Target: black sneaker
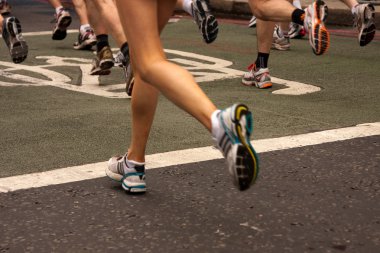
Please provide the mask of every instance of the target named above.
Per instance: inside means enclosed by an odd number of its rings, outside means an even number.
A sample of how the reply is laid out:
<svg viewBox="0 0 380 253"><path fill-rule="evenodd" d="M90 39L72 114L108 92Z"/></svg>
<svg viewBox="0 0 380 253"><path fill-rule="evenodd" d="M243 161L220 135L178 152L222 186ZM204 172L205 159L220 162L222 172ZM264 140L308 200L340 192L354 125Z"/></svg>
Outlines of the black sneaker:
<svg viewBox="0 0 380 253"><path fill-rule="evenodd" d="M18 19L12 16L4 19L2 26L2 36L8 48L13 62L16 63L20 63L24 61L27 57L28 51L28 46L21 33L21 25Z"/></svg>

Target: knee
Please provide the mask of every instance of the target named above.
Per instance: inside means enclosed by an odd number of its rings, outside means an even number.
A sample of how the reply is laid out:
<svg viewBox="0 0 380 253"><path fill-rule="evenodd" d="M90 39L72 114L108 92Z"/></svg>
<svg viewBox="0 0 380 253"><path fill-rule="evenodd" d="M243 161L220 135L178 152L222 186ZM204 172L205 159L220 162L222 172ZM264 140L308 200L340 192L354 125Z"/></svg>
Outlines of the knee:
<svg viewBox="0 0 380 253"><path fill-rule="evenodd" d="M249 3L252 11L255 16L259 19L266 20L267 16L265 15L266 13L267 3L271 0L250 0Z"/></svg>
<svg viewBox="0 0 380 253"><path fill-rule="evenodd" d="M154 58L149 58L145 60L141 59L137 60L138 61L133 61L133 57L132 59L131 57L134 74L134 75L139 77L142 80L149 83L150 79L150 77L153 73L152 72L156 71L157 67L157 66L161 66L166 60L165 58L161 57L156 57Z"/></svg>

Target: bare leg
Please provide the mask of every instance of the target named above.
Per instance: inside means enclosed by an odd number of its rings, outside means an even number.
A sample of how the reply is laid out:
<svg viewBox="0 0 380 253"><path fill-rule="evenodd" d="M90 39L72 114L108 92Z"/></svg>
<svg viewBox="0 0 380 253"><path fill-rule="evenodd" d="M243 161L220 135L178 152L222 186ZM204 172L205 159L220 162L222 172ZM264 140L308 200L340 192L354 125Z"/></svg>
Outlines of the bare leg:
<svg viewBox="0 0 380 253"><path fill-rule="evenodd" d="M95 32L95 34L99 35L102 34L108 34L107 29L103 21L103 19L99 19L100 15L95 5L93 0L89 0L91 1L86 1L87 7L90 11L87 13L88 15L89 22L93 28Z"/></svg>
<svg viewBox="0 0 380 253"><path fill-rule="evenodd" d="M291 17L293 12L296 8L288 2L283 0L249 0L249 4L253 12L256 17L265 21L288 22L292 21Z"/></svg>
<svg viewBox="0 0 380 253"><path fill-rule="evenodd" d="M0 33L2 33L2 29L3 25L2 26L4 19L2 15L0 15Z"/></svg>
<svg viewBox="0 0 380 253"><path fill-rule="evenodd" d="M272 87L271 79L269 73L268 64L269 56L272 44L273 31L275 24L274 22L266 21L260 20L262 19L257 19L257 46L258 50L257 57L255 63L249 66L249 71L244 74L242 80L242 84L249 86L255 86L261 89L264 88L268 88Z"/></svg>
<svg viewBox="0 0 380 253"><path fill-rule="evenodd" d="M121 47L127 40L127 38L123 30L123 28L120 22L120 20L118 12L116 8L115 3L113 0L91 0L87 2L92 2L94 7L95 7L98 14L97 18L102 17L104 24L107 29L108 33L112 35L119 47Z"/></svg>
<svg viewBox="0 0 380 253"><path fill-rule="evenodd" d="M358 4L359 3L355 0L341 0L341 2L343 2L346 6L350 8L350 10Z"/></svg>
<svg viewBox="0 0 380 253"><path fill-rule="evenodd" d="M62 6L62 4L60 0L48 0L48 1L52 6L53 8L57 8Z"/></svg>
<svg viewBox="0 0 380 253"><path fill-rule="evenodd" d="M273 30L275 26L274 22L259 20L261 19L257 19L257 36L258 52L267 53L269 54L270 52L272 41L273 34Z"/></svg>
<svg viewBox="0 0 380 253"><path fill-rule="evenodd" d="M137 77L134 93L132 97L133 122L132 139L132 143L129 149L128 158L138 161L143 161L144 153L146 142L151 124L154 114L152 113L147 117L140 116L134 112L147 111L154 111L156 106L156 102L152 103L151 101L157 101L157 93L152 90L153 87L161 91L164 95L181 108L192 115L197 119L210 131L211 129L211 114L217 109L195 82L192 76L189 72L178 66L167 61L160 41L159 34L170 17L174 8L175 1L157 1L157 3L150 1L117 1L118 8L124 29L129 38L133 68ZM145 138L137 138L138 133L145 134ZM142 14L143 15L151 18L140 20Z"/></svg>
<svg viewBox="0 0 380 253"><path fill-rule="evenodd" d="M89 21L87 12L87 8L86 4L84 0L72 0L73 4L74 4L75 10L79 18L81 26L82 25L89 24Z"/></svg>

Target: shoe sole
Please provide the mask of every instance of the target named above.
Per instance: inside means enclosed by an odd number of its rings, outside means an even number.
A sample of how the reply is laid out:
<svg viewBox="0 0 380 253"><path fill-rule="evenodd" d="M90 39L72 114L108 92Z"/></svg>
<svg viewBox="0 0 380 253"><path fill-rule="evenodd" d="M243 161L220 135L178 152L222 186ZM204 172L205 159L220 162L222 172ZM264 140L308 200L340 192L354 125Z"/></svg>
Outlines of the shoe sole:
<svg viewBox="0 0 380 253"><path fill-rule="evenodd" d="M209 44L216 40L218 32L218 23L214 15L209 14L210 11L207 5L207 3L197 0L195 2L197 10L198 10L201 17L201 25L200 29L204 40L207 44Z"/></svg>
<svg viewBox="0 0 380 253"><path fill-rule="evenodd" d="M134 76L132 68L131 70L131 65L127 65L129 66L127 68L123 67L123 69L126 85L126 93L130 96L132 96L133 89L134 83Z"/></svg>
<svg viewBox="0 0 380 253"><path fill-rule="evenodd" d="M254 86L260 89L266 89L271 88L273 84L271 83L273 82L264 82L264 83L260 85L258 82L252 81L247 81L243 79L242 80L242 84L246 86L250 86L250 87Z"/></svg>
<svg viewBox="0 0 380 253"><path fill-rule="evenodd" d="M365 9L363 26L364 28L360 30L359 35L359 42L360 46L365 46L370 43L373 39L375 35L376 31L376 28L374 23L375 15L375 9L373 5L372 4L368 4L367 8Z"/></svg>
<svg viewBox="0 0 380 253"><path fill-rule="evenodd" d="M92 75L108 75L112 72L111 71L110 69L104 70L103 70L99 67L96 68L92 70L91 70L89 74Z"/></svg>
<svg viewBox="0 0 380 253"><path fill-rule="evenodd" d="M131 187L127 186L123 181L122 186L122 188L126 191L132 193L145 193L146 191L146 187L144 186L137 186Z"/></svg>
<svg viewBox="0 0 380 253"><path fill-rule="evenodd" d="M99 63L99 66L94 69L93 69L90 71L90 75L109 75L111 73L111 69L114 65L114 64L113 60L106 59L108 60L104 60Z"/></svg>
<svg viewBox="0 0 380 253"><path fill-rule="evenodd" d="M105 70L110 70L114 65L113 59L103 59L105 60L101 60L99 64L99 66L102 70L107 71Z"/></svg>
<svg viewBox="0 0 380 253"><path fill-rule="evenodd" d="M9 49L11 57L13 62L17 64L23 62L27 57L28 51L28 47L26 41L22 39L20 39L21 33L22 32L21 25L18 19L14 17L12 17L7 20L6 27L10 37L10 42Z"/></svg>
<svg viewBox="0 0 380 253"><path fill-rule="evenodd" d="M290 45L286 46L282 46L277 44L272 44L272 49L275 49L281 51L286 51L290 49Z"/></svg>
<svg viewBox="0 0 380 253"><path fill-rule="evenodd" d="M309 37L310 43L314 46L312 46L314 54L319 55L321 55L325 53L329 47L330 39L329 33L326 28L324 24L325 19L326 21L327 15L327 7L323 1L319 0L318 0L313 4L314 10L315 15L316 13L316 20L313 20L313 24L312 31ZM321 12L321 8L324 8L324 12L325 14L323 18L320 17Z"/></svg>
<svg viewBox="0 0 380 253"><path fill-rule="evenodd" d="M123 189L128 192L135 193L139 193L146 192L146 187L145 185L141 185L129 186L123 181L124 177L122 175L115 173L108 169L108 166L105 170L107 176L112 180L116 182L121 183Z"/></svg>
<svg viewBox="0 0 380 253"><path fill-rule="evenodd" d="M236 105L234 115L235 131L240 143L236 144L237 146L235 161L235 165L240 165L244 166L237 167L235 166L234 173L235 171L235 179L238 183L240 190L245 190L249 188L256 180L258 176L259 170L259 160L257 154L251 144L249 138L251 134L253 126L252 123L252 114L245 105ZM242 128L244 127L239 123L244 120L242 119L245 118L245 122L247 127ZM243 135L245 131L247 134Z"/></svg>
<svg viewBox="0 0 380 253"><path fill-rule="evenodd" d="M82 43L75 42L77 43L75 44L74 44L73 48L77 50L91 50L94 45L96 45L97 41L96 40L92 40L88 41L87 40Z"/></svg>
<svg viewBox="0 0 380 253"><path fill-rule="evenodd" d="M55 40L63 40L67 35L67 27L71 24L72 20L71 16L65 16L64 18L63 16L59 23L56 27L53 32L52 39Z"/></svg>

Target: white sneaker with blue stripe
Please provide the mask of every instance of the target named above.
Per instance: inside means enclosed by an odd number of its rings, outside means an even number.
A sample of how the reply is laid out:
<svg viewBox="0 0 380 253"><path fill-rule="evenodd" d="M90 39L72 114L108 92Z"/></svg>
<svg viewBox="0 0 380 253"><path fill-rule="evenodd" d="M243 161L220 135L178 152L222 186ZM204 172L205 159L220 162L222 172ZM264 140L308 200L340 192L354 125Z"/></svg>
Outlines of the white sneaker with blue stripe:
<svg viewBox="0 0 380 253"><path fill-rule="evenodd" d="M251 144L250 137L253 127L252 118L252 114L248 109L248 107L242 104L236 104L226 109L215 113L214 113L212 117L213 124L217 122L218 126L213 126L212 132L213 138L216 142L217 146L226 159L229 172L232 175L234 183L241 190L246 190L254 183L257 178L259 170L259 161L258 156Z"/></svg>
<svg viewBox="0 0 380 253"><path fill-rule="evenodd" d="M107 168L106 169L106 175L110 178L118 182L122 183L122 188L128 192L146 192L145 171L145 163L139 163L132 161L127 161L127 154L121 157L113 157L109 159Z"/></svg>

